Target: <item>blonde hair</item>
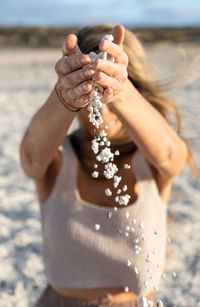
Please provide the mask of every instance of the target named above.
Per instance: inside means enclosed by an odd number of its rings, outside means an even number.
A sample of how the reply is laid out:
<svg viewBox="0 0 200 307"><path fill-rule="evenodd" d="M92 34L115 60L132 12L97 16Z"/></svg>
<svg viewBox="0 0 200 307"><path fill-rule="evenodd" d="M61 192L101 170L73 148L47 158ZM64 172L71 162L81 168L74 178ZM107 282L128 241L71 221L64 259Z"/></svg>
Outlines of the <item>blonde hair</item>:
<svg viewBox="0 0 200 307"><path fill-rule="evenodd" d="M135 87L151 105L157 109L172 127L174 123L171 116L172 114L175 119L175 128L177 133L180 137L181 127L181 117L178 109L173 100L164 94L163 87L160 82L154 81L151 75L149 66L147 58L143 47L136 35L127 29L125 27L125 36L124 40L123 45L124 50L128 56L129 61L128 66L128 77ZM111 33L114 26L109 24L104 24L106 25L89 26L81 29L77 34L79 47L83 53L87 54L92 51L99 52L99 44L103 35ZM187 162L192 172L196 177L200 179L200 174L197 169L195 165L194 159L191 151L185 139L184 138L188 151L188 155Z"/></svg>

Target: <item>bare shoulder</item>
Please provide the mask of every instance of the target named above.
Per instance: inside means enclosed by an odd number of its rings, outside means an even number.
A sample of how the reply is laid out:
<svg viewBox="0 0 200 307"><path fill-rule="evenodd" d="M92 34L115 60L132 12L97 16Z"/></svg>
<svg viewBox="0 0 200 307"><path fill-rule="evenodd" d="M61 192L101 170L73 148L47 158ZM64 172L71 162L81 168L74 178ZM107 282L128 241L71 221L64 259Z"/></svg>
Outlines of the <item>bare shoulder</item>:
<svg viewBox="0 0 200 307"><path fill-rule="evenodd" d="M40 179L34 179L34 181L36 188L39 200L42 201L46 201L47 199L50 195L52 191L57 177L61 167L63 158L61 152L58 150L55 155L45 173Z"/></svg>
<svg viewBox="0 0 200 307"><path fill-rule="evenodd" d="M157 170L155 166L151 164L147 161L148 164L151 170L153 176L155 180L161 197L163 201L163 202L167 204L168 200L170 196L171 189L173 181L173 178L171 178L164 176Z"/></svg>

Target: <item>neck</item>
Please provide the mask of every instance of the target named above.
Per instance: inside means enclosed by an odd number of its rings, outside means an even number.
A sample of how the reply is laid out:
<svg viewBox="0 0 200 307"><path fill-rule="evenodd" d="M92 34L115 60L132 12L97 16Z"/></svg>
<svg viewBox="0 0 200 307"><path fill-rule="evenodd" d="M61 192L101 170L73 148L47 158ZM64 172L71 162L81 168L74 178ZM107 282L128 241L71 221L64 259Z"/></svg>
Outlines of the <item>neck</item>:
<svg viewBox="0 0 200 307"><path fill-rule="evenodd" d="M104 178L103 172L104 170L104 164L100 163L96 160L96 157L92 150L91 145L91 143L92 137L87 135L81 130L76 130L71 136L70 134L70 139L71 143L80 162L85 172L91 175L94 170L94 164L98 164L98 168L97 170L101 175L97 178ZM127 142L129 143L115 145L111 144L110 148L113 153L117 150L119 150L120 154L119 156L115 156L114 162L118 167L119 169L119 166L124 156L130 154L128 153L134 152L137 148L137 146L132 142ZM105 147L103 146L99 148L103 149Z"/></svg>

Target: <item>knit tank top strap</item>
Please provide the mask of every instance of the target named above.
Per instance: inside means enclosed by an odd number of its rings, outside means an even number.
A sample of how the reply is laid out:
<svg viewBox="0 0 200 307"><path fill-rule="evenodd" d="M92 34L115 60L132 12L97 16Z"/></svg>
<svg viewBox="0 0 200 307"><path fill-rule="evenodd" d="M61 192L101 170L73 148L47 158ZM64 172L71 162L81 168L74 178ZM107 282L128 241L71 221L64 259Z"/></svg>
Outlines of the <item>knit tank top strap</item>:
<svg viewBox="0 0 200 307"><path fill-rule="evenodd" d="M154 195L156 195L160 197L159 191L155 180L153 176L152 172L142 152L138 149L135 153L133 158L132 161L132 168L135 176L138 183L139 193L143 194L150 188Z"/></svg>

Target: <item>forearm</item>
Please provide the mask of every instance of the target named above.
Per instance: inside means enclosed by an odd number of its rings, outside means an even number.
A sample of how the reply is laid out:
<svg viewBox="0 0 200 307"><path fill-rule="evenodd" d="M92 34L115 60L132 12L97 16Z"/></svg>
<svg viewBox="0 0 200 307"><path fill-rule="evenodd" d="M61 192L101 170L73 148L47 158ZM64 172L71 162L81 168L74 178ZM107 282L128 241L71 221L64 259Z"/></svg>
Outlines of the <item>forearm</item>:
<svg viewBox="0 0 200 307"><path fill-rule="evenodd" d="M124 93L124 95L120 101L111 103L111 107L123 124L129 134L135 143L142 151L147 159L164 174L168 176L172 176L179 172L183 165L187 156L187 152L185 144L179 136L175 132L159 112L147 101L143 97L132 85L128 80L127 89Z"/></svg>
<svg viewBox="0 0 200 307"><path fill-rule="evenodd" d="M56 152L59 146L62 142L69 128L76 113L71 112L64 107L59 100L54 90L45 103L32 119L26 131L20 146L20 153L22 164L25 170L29 168L35 169L37 174L40 170L42 174L42 172L46 169Z"/></svg>

